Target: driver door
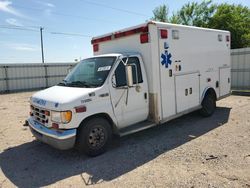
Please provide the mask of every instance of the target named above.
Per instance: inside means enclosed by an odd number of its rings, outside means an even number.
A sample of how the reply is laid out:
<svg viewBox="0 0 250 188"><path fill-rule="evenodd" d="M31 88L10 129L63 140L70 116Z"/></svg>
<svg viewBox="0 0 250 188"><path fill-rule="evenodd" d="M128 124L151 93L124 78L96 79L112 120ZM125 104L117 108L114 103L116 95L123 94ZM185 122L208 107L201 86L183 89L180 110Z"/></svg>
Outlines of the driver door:
<svg viewBox="0 0 250 188"><path fill-rule="evenodd" d="M139 57L129 57L128 62L126 63L136 65L132 67L133 79L133 87L127 88L127 83L125 67L124 63L121 60L114 71L111 80L110 88L111 98L113 109L118 123L118 127L121 128L146 120L148 116L149 111L148 106L148 89L147 80L145 76L145 71L143 65L142 65ZM136 88L136 86L136 76L138 79L138 83ZM127 58L123 58L125 63ZM137 68L137 74L135 73Z"/></svg>

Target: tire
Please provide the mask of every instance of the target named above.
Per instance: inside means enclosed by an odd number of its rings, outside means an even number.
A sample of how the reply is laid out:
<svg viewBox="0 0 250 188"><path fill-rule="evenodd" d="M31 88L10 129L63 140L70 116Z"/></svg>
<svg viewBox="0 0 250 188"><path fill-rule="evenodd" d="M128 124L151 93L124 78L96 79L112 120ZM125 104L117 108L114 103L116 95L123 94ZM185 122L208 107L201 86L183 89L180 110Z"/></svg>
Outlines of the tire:
<svg viewBox="0 0 250 188"><path fill-rule="evenodd" d="M106 119L102 118L93 118L95 119L91 119L81 126L77 133L76 146L79 151L93 157L101 154L105 152L111 140L112 131L109 123Z"/></svg>
<svg viewBox="0 0 250 188"><path fill-rule="evenodd" d="M202 104L202 107L200 111L200 114L205 117L207 117L211 116L214 112L216 108L216 102L215 98L211 95L209 95L209 94L205 96L203 100L201 106Z"/></svg>

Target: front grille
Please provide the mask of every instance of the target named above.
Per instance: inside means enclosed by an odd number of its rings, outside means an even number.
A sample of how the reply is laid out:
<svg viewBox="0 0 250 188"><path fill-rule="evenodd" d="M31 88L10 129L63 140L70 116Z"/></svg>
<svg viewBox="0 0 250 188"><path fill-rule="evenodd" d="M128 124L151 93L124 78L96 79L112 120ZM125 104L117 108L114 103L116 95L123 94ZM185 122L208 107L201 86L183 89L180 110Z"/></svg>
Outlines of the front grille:
<svg viewBox="0 0 250 188"><path fill-rule="evenodd" d="M49 118L50 117L45 114L46 110L39 107L33 106L31 106L31 116L33 116L34 120L37 121L43 125L47 126L48 124Z"/></svg>

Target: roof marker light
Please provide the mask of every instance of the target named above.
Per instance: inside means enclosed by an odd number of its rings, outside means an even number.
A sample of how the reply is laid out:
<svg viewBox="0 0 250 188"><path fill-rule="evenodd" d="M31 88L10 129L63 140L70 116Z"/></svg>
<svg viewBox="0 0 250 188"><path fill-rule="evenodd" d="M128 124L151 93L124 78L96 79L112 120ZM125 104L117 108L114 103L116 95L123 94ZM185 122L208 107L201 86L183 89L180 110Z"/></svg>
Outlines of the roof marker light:
<svg viewBox="0 0 250 188"><path fill-rule="evenodd" d="M103 42L112 40L118 38L129 36L134 35L132 34L147 33L149 29L148 26L143 26L141 27L135 28L130 30L117 32L110 35L98 38L93 39L91 40L91 44L95 44Z"/></svg>
<svg viewBox="0 0 250 188"><path fill-rule="evenodd" d="M148 32L148 28L147 26L145 27L141 27L126 31L122 32L118 32L114 34L114 38L119 38L123 37L128 36L139 33L143 33Z"/></svg>
<svg viewBox="0 0 250 188"><path fill-rule="evenodd" d="M91 44L95 44L98 43L108 41L112 39L112 36L110 35L108 36L107 36L95 39L91 40Z"/></svg>

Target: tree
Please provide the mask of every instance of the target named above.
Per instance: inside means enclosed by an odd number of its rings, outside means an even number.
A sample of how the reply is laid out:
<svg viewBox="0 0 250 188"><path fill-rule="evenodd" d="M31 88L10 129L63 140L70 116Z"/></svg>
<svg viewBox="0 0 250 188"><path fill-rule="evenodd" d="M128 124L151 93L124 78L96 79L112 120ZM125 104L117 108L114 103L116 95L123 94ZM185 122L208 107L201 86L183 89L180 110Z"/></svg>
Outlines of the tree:
<svg viewBox="0 0 250 188"><path fill-rule="evenodd" d="M249 47L250 45L250 9L241 5L236 5L222 4L217 7L217 10L210 21L209 20L208 26L211 28L226 30L229 30L231 33L231 48L236 48Z"/></svg>
<svg viewBox="0 0 250 188"><path fill-rule="evenodd" d="M245 6L232 4L232 5L226 3L217 5L212 3L212 0L205 0L200 3L194 2L188 3L183 6L179 11L175 12L172 16L168 18L168 9L166 5L160 6L153 10L154 15L153 19L159 21L174 23L179 24L211 28L223 30L227 30L231 32L231 48L237 48L250 47L250 9Z"/></svg>
<svg viewBox="0 0 250 188"><path fill-rule="evenodd" d="M181 9L168 18L168 15L169 11L167 6L166 5L162 5L158 7L156 7L153 11L154 17L151 19L154 20L164 22L176 23L177 24L190 25L202 27L206 27L208 22L209 22L211 15L215 12L216 8L216 4L212 4L212 0L204 0L204 1L199 4L200 3L194 2L185 4Z"/></svg>
<svg viewBox="0 0 250 188"><path fill-rule="evenodd" d="M167 6L166 5L162 5L158 7L156 7L153 11L154 17L150 19L153 20L163 22L167 22L168 20L168 13L169 11Z"/></svg>
<svg viewBox="0 0 250 188"><path fill-rule="evenodd" d="M216 9L216 5L212 3L212 0L207 0L209 1L204 0L204 1L199 4L200 3L194 2L185 4L176 14L173 14L173 15L170 19L171 22L175 22L180 24L187 25L202 27L207 27L212 15L213 15Z"/></svg>
<svg viewBox="0 0 250 188"><path fill-rule="evenodd" d="M178 12L177 13L173 13L173 15L169 18L169 22L172 23L177 24L181 24L181 22L182 22Z"/></svg>

